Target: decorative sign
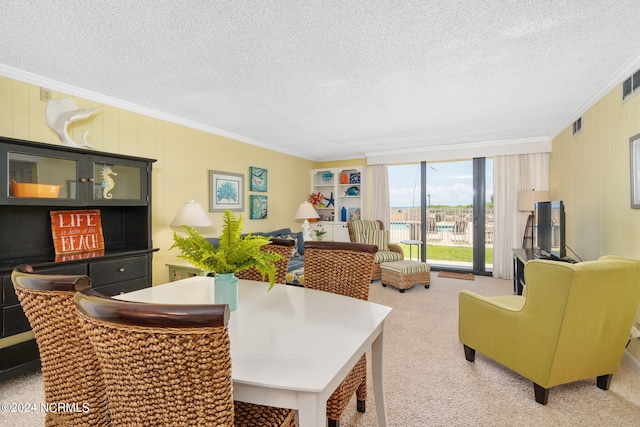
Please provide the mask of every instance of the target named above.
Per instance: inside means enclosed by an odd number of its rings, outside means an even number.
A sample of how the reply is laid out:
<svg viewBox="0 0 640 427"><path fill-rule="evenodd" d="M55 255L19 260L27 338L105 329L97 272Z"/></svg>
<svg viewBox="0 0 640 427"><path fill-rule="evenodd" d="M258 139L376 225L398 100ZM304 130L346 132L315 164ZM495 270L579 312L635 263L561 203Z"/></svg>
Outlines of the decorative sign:
<svg viewBox="0 0 640 427"><path fill-rule="evenodd" d="M251 176L250 185L250 191L267 192L268 180L268 173L267 169L255 167L250 167L250 178Z"/></svg>
<svg viewBox="0 0 640 427"><path fill-rule="evenodd" d="M101 223L101 215L100 210L95 209L93 210L80 210L50 211L53 241L56 255L74 253L104 250L104 241Z"/></svg>

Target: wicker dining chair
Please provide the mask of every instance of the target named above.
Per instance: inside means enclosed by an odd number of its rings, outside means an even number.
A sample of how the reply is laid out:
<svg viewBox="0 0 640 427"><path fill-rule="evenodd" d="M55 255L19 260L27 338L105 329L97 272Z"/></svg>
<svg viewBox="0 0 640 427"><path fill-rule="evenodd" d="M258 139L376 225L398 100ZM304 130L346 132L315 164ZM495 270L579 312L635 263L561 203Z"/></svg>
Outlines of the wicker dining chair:
<svg viewBox="0 0 640 427"><path fill-rule="evenodd" d="M20 265L14 268L11 276L16 294L32 328L39 349L46 404L80 404L75 410L63 411L48 411L45 416L46 427L79 425L88 426L106 426L110 425L106 387L101 374L97 356L78 321L77 313L74 302L75 291L90 288L91 282L87 276L79 275L53 275L35 274L33 268L27 265Z"/></svg>
<svg viewBox="0 0 640 427"><path fill-rule="evenodd" d="M365 244L334 242L323 242L307 241L305 245L305 253L304 268L305 274L304 287L343 295L368 301L371 275L378 246ZM327 415L329 426L339 426L339 420L354 392L357 398L357 410L365 413L366 389L366 353L360 359L330 397L327 402Z"/></svg>
<svg viewBox="0 0 640 427"><path fill-rule="evenodd" d="M106 297L89 289L76 293L75 300L79 319L96 351L106 383L113 425L162 426L204 425L227 426L295 426L295 410L234 402L233 395L229 334L227 325L230 315L229 306L220 304L182 305L128 302Z"/></svg>
<svg viewBox="0 0 640 427"><path fill-rule="evenodd" d="M271 243L261 247L261 250L273 252L282 256L282 259L275 261L276 271L276 283L282 284L286 284L286 277L289 266L290 260L294 250L295 242L293 239L286 239L272 238ZM267 280L262 275L254 266L250 268L239 272L235 274L238 279L261 281Z"/></svg>

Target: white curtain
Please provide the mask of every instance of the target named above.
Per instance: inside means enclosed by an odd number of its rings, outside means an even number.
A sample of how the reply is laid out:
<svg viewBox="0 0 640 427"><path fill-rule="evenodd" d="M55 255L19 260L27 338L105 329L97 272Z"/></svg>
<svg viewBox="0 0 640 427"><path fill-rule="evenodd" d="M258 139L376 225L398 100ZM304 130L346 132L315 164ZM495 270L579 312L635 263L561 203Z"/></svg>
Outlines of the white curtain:
<svg viewBox="0 0 640 427"><path fill-rule="evenodd" d="M390 212L389 189L388 169L387 165L382 164L379 164L371 166L371 177L372 181L371 202L372 204L371 219L382 220L385 230L389 230L390 222Z"/></svg>
<svg viewBox="0 0 640 427"><path fill-rule="evenodd" d="M517 196L519 190L536 190L543 191L549 189L549 153L544 153L494 157L494 229L493 264L493 276L498 278L513 279L513 257L512 248L521 248L524 231L529 213L517 211Z"/></svg>

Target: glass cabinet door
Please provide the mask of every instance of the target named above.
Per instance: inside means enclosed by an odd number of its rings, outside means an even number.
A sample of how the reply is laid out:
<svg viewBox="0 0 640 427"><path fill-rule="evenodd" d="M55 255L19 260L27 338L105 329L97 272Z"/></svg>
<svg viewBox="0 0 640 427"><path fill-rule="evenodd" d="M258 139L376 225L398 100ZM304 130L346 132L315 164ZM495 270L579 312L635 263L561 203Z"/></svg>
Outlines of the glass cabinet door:
<svg viewBox="0 0 640 427"><path fill-rule="evenodd" d="M29 147L13 147L5 151L6 159L6 187L2 190L1 198L9 203L30 204L74 204L78 202L78 172L81 167L76 156L47 150L34 150Z"/></svg>
<svg viewBox="0 0 640 427"><path fill-rule="evenodd" d="M108 206L144 206L148 204L148 163L139 160L70 152L43 148L0 143L0 177L5 177L4 186L0 192L0 204L25 205Z"/></svg>
<svg viewBox="0 0 640 427"><path fill-rule="evenodd" d="M146 180L148 175L146 171L147 165L145 162L140 162L92 156L89 165L93 177L89 179L93 183L91 194L88 195L89 200L96 204L106 204L117 200L119 204L146 204L147 196L146 192L147 186Z"/></svg>

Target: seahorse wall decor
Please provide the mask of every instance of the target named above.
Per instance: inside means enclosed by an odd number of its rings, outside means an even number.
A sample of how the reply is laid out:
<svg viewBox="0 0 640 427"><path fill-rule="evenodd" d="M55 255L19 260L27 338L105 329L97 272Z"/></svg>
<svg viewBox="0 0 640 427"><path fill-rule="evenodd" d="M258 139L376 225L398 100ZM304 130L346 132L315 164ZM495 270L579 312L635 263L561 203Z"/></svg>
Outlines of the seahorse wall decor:
<svg viewBox="0 0 640 427"><path fill-rule="evenodd" d="M113 195L109 192L115 187L115 182L110 175L117 176L117 172L116 174L109 165L104 165L101 171L102 181L102 193L104 199L112 199Z"/></svg>
<svg viewBox="0 0 640 427"><path fill-rule="evenodd" d="M79 109L76 103L70 98L62 98L64 99L50 100L48 101L45 114L46 119L46 123L59 137L63 145L74 147L84 147L94 149L94 147L88 143L87 139L88 131L85 131L82 135L82 143L78 143L73 141L67 130L69 124L73 122L85 119L91 116L94 112L103 107L99 107L92 109Z"/></svg>

